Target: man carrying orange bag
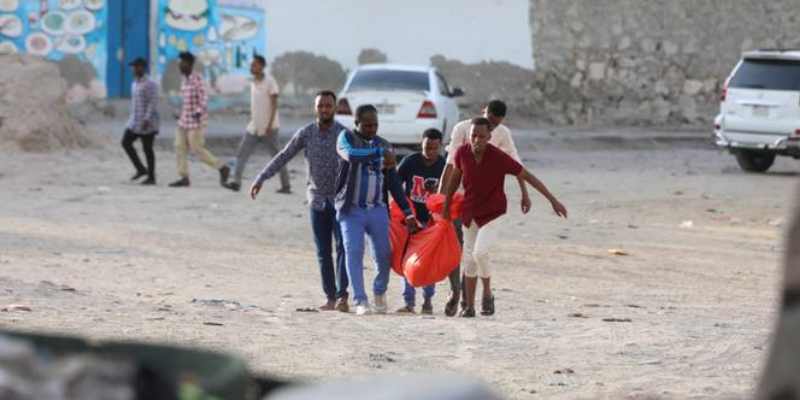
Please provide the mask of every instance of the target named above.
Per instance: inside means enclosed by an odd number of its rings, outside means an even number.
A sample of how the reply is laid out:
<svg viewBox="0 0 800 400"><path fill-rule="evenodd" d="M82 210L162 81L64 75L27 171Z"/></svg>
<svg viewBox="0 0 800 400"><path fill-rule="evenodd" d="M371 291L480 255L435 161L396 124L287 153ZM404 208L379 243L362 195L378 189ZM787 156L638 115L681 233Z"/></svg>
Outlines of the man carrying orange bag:
<svg viewBox="0 0 800 400"><path fill-rule="evenodd" d="M494 315L494 299L490 284L489 253L497 235L498 221L507 211L507 201L504 191L504 180L506 175L512 175L522 179L533 187L549 200L554 211L559 216L567 218L567 210L549 191L542 182L511 157L489 143L491 136L489 119L476 117L472 122L470 133L470 143L460 146L456 152L452 178L447 184L443 216L445 220L450 220L450 209L453 195L463 179L464 193L464 202L462 212L462 220L465 228L464 232L465 284L466 305L461 312L461 317L470 318L475 317L474 301L478 277L480 276L483 284L482 315Z"/></svg>
<svg viewBox="0 0 800 400"><path fill-rule="evenodd" d="M439 179L445 166L445 159L439 154L442 146L443 134L438 129L427 129L423 134L422 152L412 154L404 158L398 166L398 173L406 194L414 206L418 221L425 225L429 224L431 217L426 205L426 201L430 195L437 191ZM404 290L403 295L405 306L397 310L398 313L415 313L416 290L404 277ZM421 314L433 314L433 309L431 300L435 292L435 284L423 287L423 297L424 301L421 310Z"/></svg>

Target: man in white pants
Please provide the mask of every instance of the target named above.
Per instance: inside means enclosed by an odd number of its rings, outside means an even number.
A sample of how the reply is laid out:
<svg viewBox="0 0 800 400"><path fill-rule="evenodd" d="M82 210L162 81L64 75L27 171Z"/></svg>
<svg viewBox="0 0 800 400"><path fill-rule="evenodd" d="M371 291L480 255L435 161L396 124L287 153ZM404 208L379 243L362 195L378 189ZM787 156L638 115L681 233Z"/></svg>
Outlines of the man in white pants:
<svg viewBox="0 0 800 400"><path fill-rule="evenodd" d="M470 318L475 316L474 303L478 277L480 277L483 285L482 315L494 315L494 298L491 291L489 255L497 236L500 219L507 211L507 202L504 190L505 175L513 175L527 182L549 200L556 214L566 218L567 210L549 191L543 183L513 158L489 143L491 136L489 119L476 117L472 122L469 144L462 145L455 152L455 164L452 169L452 178L445 189L446 198L443 215L445 219L450 219L450 205L453 195L463 179L464 191L464 202L462 210L462 221L464 225L464 243L463 254L465 274L465 306L461 312L461 317Z"/></svg>
<svg viewBox="0 0 800 400"><path fill-rule="evenodd" d="M507 105L501 100L492 100L483 108L483 117L489 120L491 136L489 143L501 150L518 162L522 163L510 130L503 124L507 111ZM447 162L439 182L439 192L443 193L447 183L452 177L452 172L455 161L455 154L458 148L470 142L470 131L472 124L472 120L468 119L458 123L453 127L447 149ZM453 316L457 313L458 299L462 299L461 304L464 308L463 291L462 272L458 266L449 275L451 290L451 295L445 306L445 315ZM517 178L522 196L521 201L521 210L524 215L531 209L531 202L524 179ZM463 235L461 221L456 220L455 225L460 241Z"/></svg>

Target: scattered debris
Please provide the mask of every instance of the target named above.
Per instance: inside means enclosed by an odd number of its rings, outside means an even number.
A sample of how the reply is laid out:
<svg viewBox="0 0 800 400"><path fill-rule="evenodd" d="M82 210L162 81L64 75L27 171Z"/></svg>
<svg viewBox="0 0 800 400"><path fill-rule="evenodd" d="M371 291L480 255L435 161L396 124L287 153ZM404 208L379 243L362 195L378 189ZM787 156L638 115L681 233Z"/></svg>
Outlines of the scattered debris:
<svg viewBox="0 0 800 400"><path fill-rule="evenodd" d="M575 373L574 370L570 369L571 368L566 368L566 369L554 371L554 374L573 374Z"/></svg>
<svg viewBox="0 0 800 400"><path fill-rule="evenodd" d="M630 229L636 229L640 228L638 226L633 224L630 224L626 226Z"/></svg>
<svg viewBox="0 0 800 400"><path fill-rule="evenodd" d="M575 318L585 318L583 319L589 318L589 316L581 313L571 313L573 314L569 314L568 317Z"/></svg>
<svg viewBox="0 0 800 400"><path fill-rule="evenodd" d="M680 227L686 229L690 229L694 227L694 225L693 221L689 220L688 220L681 223Z"/></svg>
<svg viewBox="0 0 800 400"><path fill-rule="evenodd" d="M645 308L645 307L634 304L627 304L626 307L633 308Z"/></svg>
<svg viewBox="0 0 800 400"><path fill-rule="evenodd" d="M372 362L378 362L395 363L396 359L387 354L393 354L395 353L390 353L386 354L382 353L370 353L369 356L369 360Z"/></svg>
<svg viewBox="0 0 800 400"><path fill-rule="evenodd" d="M14 312L16 311L31 312L33 311L31 307L23 305L17 304L9 304L11 305L7 305L0 309L0 311L5 312Z"/></svg>
<svg viewBox="0 0 800 400"><path fill-rule="evenodd" d="M621 249L609 249L608 252L609 254L617 256L628 256L629 254L629 253Z"/></svg>
<svg viewBox="0 0 800 400"><path fill-rule="evenodd" d="M223 323L215 322L203 322L203 325L212 326L224 326L224 324Z"/></svg>
<svg viewBox="0 0 800 400"><path fill-rule="evenodd" d="M319 311L318 309L311 307L300 307L302 308L298 308L294 311L299 312L314 313L318 313Z"/></svg>
<svg viewBox="0 0 800 400"><path fill-rule="evenodd" d="M566 240L570 238L566 235L557 235L558 238L564 240Z"/></svg>
<svg viewBox="0 0 800 400"><path fill-rule="evenodd" d="M631 322L633 321L629 318L605 318L601 320L604 322Z"/></svg>

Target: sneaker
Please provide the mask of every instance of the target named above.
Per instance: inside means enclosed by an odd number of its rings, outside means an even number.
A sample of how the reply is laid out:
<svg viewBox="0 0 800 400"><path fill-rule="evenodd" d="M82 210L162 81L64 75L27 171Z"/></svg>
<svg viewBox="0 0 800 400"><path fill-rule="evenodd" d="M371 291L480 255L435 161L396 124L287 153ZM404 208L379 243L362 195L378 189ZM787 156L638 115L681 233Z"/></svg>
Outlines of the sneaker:
<svg viewBox="0 0 800 400"><path fill-rule="evenodd" d="M338 311L346 313L350 312L349 311L348 297L342 297L338 299L338 300L335 307Z"/></svg>
<svg viewBox="0 0 800 400"><path fill-rule="evenodd" d="M170 187L186 187L190 186L190 181L188 177L184 177L167 185Z"/></svg>
<svg viewBox="0 0 800 400"><path fill-rule="evenodd" d="M290 188L291 187L282 187L276 191L276 193L283 194L291 194L292 192Z"/></svg>
<svg viewBox="0 0 800 400"><path fill-rule="evenodd" d="M369 315L372 314L372 310L368 302L363 302L355 305L355 314L359 316Z"/></svg>
<svg viewBox="0 0 800 400"><path fill-rule="evenodd" d="M378 314L386 314L388 309L387 305L386 300L385 294L381 295L375 295L375 304L374 311Z"/></svg>
<svg viewBox="0 0 800 400"><path fill-rule="evenodd" d="M475 309L473 307L469 307L461 310L461 312L459 316L463 318L474 318L476 315Z"/></svg>
<svg viewBox="0 0 800 400"><path fill-rule="evenodd" d="M223 185L225 187L235 192L239 192L241 188L241 184L236 182L231 182Z"/></svg>
<svg viewBox="0 0 800 400"><path fill-rule="evenodd" d="M156 181L155 178L149 178L141 182L141 185L156 185Z"/></svg>
<svg viewBox="0 0 800 400"><path fill-rule="evenodd" d="M482 301L481 314L481 315L485 316L489 316L494 315L495 311L494 297L493 295L489 297L484 297Z"/></svg>
<svg viewBox="0 0 800 400"><path fill-rule="evenodd" d="M224 187L226 187L228 178L230 174L230 169L227 165L223 165L219 170L220 176L220 184Z"/></svg>
<svg viewBox="0 0 800 400"><path fill-rule="evenodd" d="M132 176L130 180L133 181L135 181L145 176L147 176L147 171L138 171L137 173Z"/></svg>
<svg viewBox="0 0 800 400"><path fill-rule="evenodd" d="M432 315L433 313L433 307L430 299L425 299L425 301L422 306L421 309L421 314L426 315Z"/></svg>
<svg viewBox="0 0 800 400"><path fill-rule="evenodd" d="M415 311L413 306L407 305L400 308L396 311L396 313L401 314L415 314Z"/></svg>

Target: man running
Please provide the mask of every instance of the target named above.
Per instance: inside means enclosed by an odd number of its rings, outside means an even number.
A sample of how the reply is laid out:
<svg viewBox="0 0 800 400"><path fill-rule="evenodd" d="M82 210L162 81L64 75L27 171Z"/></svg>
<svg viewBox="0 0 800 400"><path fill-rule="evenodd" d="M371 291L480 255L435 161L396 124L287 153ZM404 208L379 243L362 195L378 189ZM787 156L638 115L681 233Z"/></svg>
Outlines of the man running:
<svg viewBox="0 0 800 400"><path fill-rule="evenodd" d="M136 173L130 180L135 181L145 176L148 177L140 184L145 185L156 185L155 170L155 154L153 148L154 139L159 130L158 97L158 85L147 76L148 62L142 58L137 58L129 64L133 70L134 80L132 87L131 112L122 141L122 146L136 169ZM136 140L141 140L144 154L146 159L147 167L142 164L133 145Z"/></svg>
<svg viewBox="0 0 800 400"><path fill-rule="evenodd" d="M220 162L205 146L205 138L208 122L208 98L204 81L200 74L193 72L195 57L191 52L182 52L179 56L180 60L179 68L183 78L181 89L182 101L181 112L177 115L178 121L175 142L178 174L180 178L176 181L169 184L170 187L190 187L188 156L189 150L209 166L218 170L220 175L220 184L225 188L230 171L229 167Z"/></svg>
<svg viewBox="0 0 800 400"><path fill-rule="evenodd" d="M480 277L483 285L482 315L494 315L494 297L491 291L491 272L489 262L489 255L497 236L500 219L507 211L507 202L504 190L505 175L513 175L530 184L548 200L557 215L566 218L567 210L549 191L545 185L518 162L490 143L491 133L491 122L485 118L474 118L472 122L470 142L458 148L455 155L455 164L452 170L452 178L447 185L443 215L446 219L450 219L450 204L454 193L463 180L464 190L464 201L462 213L462 220L465 227L463 257L465 261L465 306L461 312L461 317L470 318L475 316L474 302L478 277Z"/></svg>
<svg viewBox="0 0 800 400"><path fill-rule="evenodd" d="M347 270L354 295L353 297L357 315L366 315L372 312L364 287L363 274L364 234L369 235L377 271L373 284L373 292L375 296L375 313L386 314L387 308L385 293L389 282L391 262L391 249L389 239L389 224L388 211L383 198L383 186L387 185L394 199L402 209L406 217L405 221L410 230L416 229L418 223L411 210L400 185L396 170L396 159L390 148L390 144L384 139L377 136L378 124L377 109L372 105L360 105L356 110L355 121L356 129L352 132L345 130L340 133L337 142L337 151L341 158L336 199L337 217L340 222L345 249Z"/></svg>
<svg viewBox="0 0 800 400"><path fill-rule="evenodd" d="M228 183L227 187L235 192L240 190L243 172L250 157L258 144L264 143L273 158L279 151L279 119L277 111L277 105L279 93L279 87L274 77L269 73L265 71L266 61L261 55L255 55L251 63L250 68L253 80L250 86L250 110L251 118L237 152L235 171L233 181ZM280 171L281 186L277 193L291 194L289 175L285 166Z"/></svg>
<svg viewBox="0 0 800 400"><path fill-rule="evenodd" d="M492 100L483 108L483 117L490 121L491 138L490 143L504 152L520 163L522 162L510 131L503 123L507 113L507 105L501 100ZM468 119L460 122L454 126L447 149L447 164L441 178L439 186L439 193L443 192L447 182L451 179L455 153L460 146L469 143L472 120ZM454 316L457 311L459 297L464 295L460 292L463 288L462 271L457 266L449 276L451 295L445 307L445 315ZM531 206L531 201L524 180L517 178L518 184L522 195L520 207L523 214L527 214ZM460 220L456 220L455 225L459 238L463 243L463 233ZM463 309L464 302L462 297L461 305Z"/></svg>
<svg viewBox="0 0 800 400"><path fill-rule="evenodd" d="M426 201L431 194L436 193L439 181L445 166L445 160L441 153L443 135L441 131L432 128L427 130L423 133L422 152L412 154L403 158L398 167L398 174L404 186L405 192L410 199L415 208L417 218L424 226L430 222L431 217L426 205ZM404 278L404 290L403 294L405 306L396 311L399 313L415 313L416 289ZM435 283L423 288L423 302L420 313L431 315L433 311L431 300L435 292Z"/></svg>
<svg viewBox="0 0 800 400"><path fill-rule="evenodd" d="M319 307L322 310L338 310L344 312L349 312L348 295L348 280L345 268L345 255L339 223L336 219L335 201L337 172L339 159L336 149L338 134L347 129L334 119L336 96L332 91L321 91L316 95L315 102L316 121L298 130L284 148L269 162L255 179L250 189L251 196L254 200L261 190L263 182L285 168L286 164L303 149L305 155L308 187L307 197L310 208L310 218L316 246L323 290L327 299L326 303ZM335 270L332 254L332 237L336 244L336 259Z"/></svg>

